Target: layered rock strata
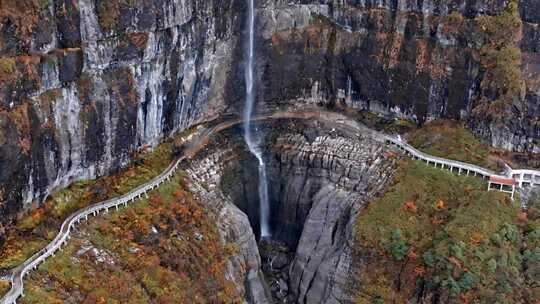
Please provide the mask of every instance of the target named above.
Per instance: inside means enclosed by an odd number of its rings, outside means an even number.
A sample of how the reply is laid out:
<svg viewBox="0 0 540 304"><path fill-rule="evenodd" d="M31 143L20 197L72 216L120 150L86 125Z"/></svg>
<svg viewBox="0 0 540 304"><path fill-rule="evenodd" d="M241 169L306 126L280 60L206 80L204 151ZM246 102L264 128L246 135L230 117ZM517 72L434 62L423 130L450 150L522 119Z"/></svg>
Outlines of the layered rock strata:
<svg viewBox="0 0 540 304"><path fill-rule="evenodd" d="M87 0L69 1L7 0L0 3L0 182L0 221L3 227L31 202L40 202L53 191L74 181L104 175L123 167L138 148L155 145L165 136L201 121L231 112L241 113L243 105L243 55L245 0L160 0L152 1ZM419 123L438 118L464 119L473 130L496 146L515 151L539 152L540 76L540 8L536 0L519 0L519 24L509 27L506 37L513 54L498 58L515 72L516 86L510 102L500 102L501 90L494 90L490 76L497 71L481 57L493 42L477 18L501 15L511 1L464 0L418 1L351 1L302 1L262 0L257 2L256 57L257 111L307 103L330 107L351 107L414 120Z"/></svg>
<svg viewBox="0 0 540 304"><path fill-rule="evenodd" d="M378 195L392 178L396 156L379 143L364 135L342 132L332 126L311 122L305 126L301 123L268 129L266 158L268 165L273 234L271 240L287 245L294 254L290 267L284 270L287 274L278 276L281 289L279 293L286 296L279 299L287 303L354 303L354 287L351 280L355 275L359 261L353 256L355 218L366 203ZM251 233L253 239L252 231L258 231L258 210L256 173L256 163L242 147L240 141L225 141L215 147L234 147L225 150L221 148L213 149L197 163L196 169L187 170L201 186L198 192L212 200L222 202L226 205L236 204L248 217L234 217L242 225L252 225L252 229L242 228ZM259 257L257 247L251 247ZM293 131L285 131L289 126ZM320 135L329 131L330 135ZM255 267L261 264L251 263ZM214 195L221 195L215 200ZM289 250L281 249L283 253Z"/></svg>
<svg viewBox="0 0 540 304"><path fill-rule="evenodd" d="M224 100L227 93L226 84L230 77L233 55L241 31L240 16L244 10L241 1L198 1L176 0L154 1L111 1L107 0L53 1L26 0L22 1L3 1L0 5L0 76L0 204L1 222L5 224L16 213L33 201L41 201L55 189L64 187L74 181L104 175L119 169L132 159L132 154L141 147L152 146L168 135L223 112L226 107Z"/></svg>

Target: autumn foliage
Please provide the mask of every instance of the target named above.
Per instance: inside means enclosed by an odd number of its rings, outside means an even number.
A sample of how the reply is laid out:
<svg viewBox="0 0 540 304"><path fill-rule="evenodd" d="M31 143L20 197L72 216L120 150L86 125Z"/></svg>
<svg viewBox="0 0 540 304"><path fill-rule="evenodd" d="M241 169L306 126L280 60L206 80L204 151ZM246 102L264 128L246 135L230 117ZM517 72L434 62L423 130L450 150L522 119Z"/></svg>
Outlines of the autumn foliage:
<svg viewBox="0 0 540 304"><path fill-rule="evenodd" d="M370 204L360 214L356 224L358 241L356 250L362 262L359 270L357 304L378 303L394 303L425 302L427 298L417 299L420 290L424 297L436 294L443 303L495 303L502 299L502 303L534 303L527 300L539 296L538 280L532 275L538 271L540 236L539 221L534 222L531 213L522 211L518 202L509 200L504 194L493 191L486 191L486 184L480 179L456 174L431 167L416 161L402 161L396 176L396 183L390 187L383 197ZM528 270L523 270L521 261L529 261ZM527 250L523 251L521 246L524 240L528 240Z"/></svg>
<svg viewBox="0 0 540 304"><path fill-rule="evenodd" d="M152 193L149 199L135 204L119 212L93 219L89 225L82 227L80 233L74 236L73 244L67 250L46 262L39 272L33 274L29 284L29 294L23 299L23 303L38 303L45 298L49 302L62 301L64 293L70 293L80 303L189 303L235 303L240 302L241 297L234 283L226 277L228 261L231 254L235 252L235 246L222 241L216 226L217 221L214 213L192 197L191 193L181 186L181 177L175 177L170 185L162 186L159 191ZM96 250L83 251L90 246Z"/></svg>

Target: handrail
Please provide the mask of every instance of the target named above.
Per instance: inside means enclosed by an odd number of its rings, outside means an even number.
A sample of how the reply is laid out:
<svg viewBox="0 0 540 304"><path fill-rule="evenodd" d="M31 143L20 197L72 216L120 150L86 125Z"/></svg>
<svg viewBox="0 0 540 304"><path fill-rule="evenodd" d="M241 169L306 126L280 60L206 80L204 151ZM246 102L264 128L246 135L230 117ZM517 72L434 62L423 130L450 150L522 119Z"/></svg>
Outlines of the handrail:
<svg viewBox="0 0 540 304"><path fill-rule="evenodd" d="M413 155L424 160L429 161L436 162L450 166L467 169L478 173L484 176L488 176L497 175L496 173L488 169L472 164L454 160L447 159L435 156L430 155L426 153L420 151L403 141L388 135L383 135L385 139L401 147Z"/></svg>
<svg viewBox="0 0 540 304"><path fill-rule="evenodd" d="M127 193L114 198L91 205L77 211L66 218L62 224L58 234L46 247L37 252L20 265L13 269L10 280L11 282L11 288L0 301L6 304L14 304L19 297L24 296L24 286L23 281L24 277L30 270L35 269L38 265L56 252L69 238L69 234L74 226L83 218L87 218L90 215L98 213L103 210L107 210L113 207L117 207L123 204L125 205L153 189L157 187L171 177L178 168L181 162L187 158L185 154L174 161L159 175L153 179L139 186ZM213 127L205 130L201 133L198 139L199 144L213 133L240 123L243 120L237 119L233 119L230 121L224 122ZM262 117L253 117L255 121Z"/></svg>
<svg viewBox="0 0 540 304"><path fill-rule="evenodd" d="M497 173L488 169L472 164L443 158L430 155L420 151L398 138L386 135L383 135L385 140L389 141L405 150L417 158L436 163L444 164L450 167L455 167L478 173L479 174L486 177L507 178L511 178L515 180L518 188L522 188L526 186L540 186L540 171L531 169L513 169L508 166L506 172L502 173ZM517 174L518 178L514 178ZM529 178L525 176L529 174Z"/></svg>
<svg viewBox="0 0 540 304"><path fill-rule="evenodd" d="M235 126L243 121L238 118L233 118L202 131L197 140L191 144L193 151L186 153L173 162L158 176L127 193L114 198L97 203L79 210L69 216L62 224L58 235L44 248L33 255L20 265L13 269L11 277L11 288L8 292L0 301L5 304L14 304L19 297L24 295L23 290L23 277L31 270L36 268L39 264L52 255L69 239L69 233L81 219L108 209L122 205L126 205L155 188L159 186L173 175L183 160L191 158L200 148L204 140L214 133ZM416 157L424 160L443 164L452 167L464 168L484 176L499 176L492 171L479 166L429 155L420 151L397 138L378 132L370 130L371 135L375 140L392 142ZM343 115L333 112L321 110L311 111L284 111L275 112L253 116L251 121L258 121L287 118L306 119L315 119L339 124L359 130L367 131L359 126L348 124L351 120ZM531 172L535 175L540 176L540 171L522 169L518 170L510 170L509 175L513 172Z"/></svg>
<svg viewBox="0 0 540 304"><path fill-rule="evenodd" d="M166 168L165 171L150 181L139 186L130 192L124 195L88 206L70 215L61 225L60 231L54 239L43 249L33 255L23 263L13 270L11 278L12 287L2 299L2 303L15 303L18 298L23 295L23 278L30 270L35 268L42 262L55 253L67 240L72 229L81 219L100 212L123 204L127 205L131 201L133 201L159 185L172 176L178 168L180 162L186 158L182 156Z"/></svg>

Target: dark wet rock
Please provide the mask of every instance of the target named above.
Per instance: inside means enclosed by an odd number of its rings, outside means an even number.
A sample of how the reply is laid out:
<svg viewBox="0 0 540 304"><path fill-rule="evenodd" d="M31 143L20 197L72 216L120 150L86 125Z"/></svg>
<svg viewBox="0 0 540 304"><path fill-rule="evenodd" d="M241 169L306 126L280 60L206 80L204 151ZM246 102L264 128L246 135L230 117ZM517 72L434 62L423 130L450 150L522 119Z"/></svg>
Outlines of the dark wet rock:
<svg viewBox="0 0 540 304"><path fill-rule="evenodd" d="M271 268L280 270L286 267L290 261L289 262L289 258L286 253L280 253L271 259L271 263L270 261Z"/></svg>
<svg viewBox="0 0 540 304"><path fill-rule="evenodd" d="M356 216L363 205L383 189L392 176L392 160L387 159L384 152L384 147L366 137L345 138L338 135L332 136L321 135L312 140L297 134L278 137L275 144L276 155L272 170L279 172L275 180L280 180L279 201L275 238L285 241L296 250L290 269L289 289L298 303L354 303L354 295L349 288L348 283L355 273L351 249L354 239L353 233Z"/></svg>
<svg viewBox="0 0 540 304"><path fill-rule="evenodd" d="M226 112L242 112L244 92L242 59L245 1L200 1L182 0L160 1L134 1L57 0L53 1L13 1L8 14L0 14L0 57L3 71L0 93L0 137L2 141L0 164L0 214L4 225L32 201L41 201L53 191L77 180L105 175L124 166L131 160L131 152L144 145L154 145L170 134ZM314 104L327 106L360 108L422 122L442 117L467 120L477 134L490 140L493 145L512 150L538 152L539 127L535 119L538 115L538 63L539 37L537 0L524 0L519 3L523 20L522 67L527 85L520 104L508 119L498 123L469 115L475 102L482 92L479 86L483 76L474 48L479 39L467 28L457 31L447 31L443 21L450 12L457 11L467 18L500 12L506 1L410 1L285 1L265 0L258 2L257 43L257 111L284 105Z"/></svg>
<svg viewBox="0 0 540 304"><path fill-rule="evenodd" d="M59 82L72 82L79 78L81 74L83 66L83 53L81 49L66 49L56 53L59 58Z"/></svg>
<svg viewBox="0 0 540 304"><path fill-rule="evenodd" d="M272 214L272 238L259 240L260 268L264 274L265 281L274 300L280 303L353 303L355 290L351 287L351 278L356 277L357 265L352 249L354 245L354 227L356 216L364 204L375 197L392 178L395 159L385 153L387 148L369 137L369 133L359 134L316 122L301 122L287 124L278 122L270 127L260 127L268 136L266 155ZM210 155L204 156L205 170L187 171L198 180L204 181L205 189L202 193L213 192L222 193L248 215L253 231L258 232L257 181L249 183L256 174L256 162L243 148L242 139L216 143ZM315 135L312 130L320 130Z"/></svg>

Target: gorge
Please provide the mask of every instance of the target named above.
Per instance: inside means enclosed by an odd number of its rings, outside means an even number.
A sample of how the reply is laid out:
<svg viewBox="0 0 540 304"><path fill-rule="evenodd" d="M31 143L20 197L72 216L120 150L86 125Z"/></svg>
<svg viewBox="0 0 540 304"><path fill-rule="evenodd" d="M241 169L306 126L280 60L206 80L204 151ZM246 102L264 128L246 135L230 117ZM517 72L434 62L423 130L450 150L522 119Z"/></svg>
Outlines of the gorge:
<svg viewBox="0 0 540 304"><path fill-rule="evenodd" d="M8 282L16 267L51 241L62 223L74 211L130 191L159 175L173 160L186 156L171 180L120 211L97 216L73 229L71 242L25 277L25 302L99 303L101 299L125 303L424 303L487 302L534 303L539 296L538 203L536 190L520 192L516 200L490 190L481 179L454 175L407 158L400 150L385 143L381 134L398 134L422 151L440 157L474 163L506 176L509 167L535 170L540 167L540 54L540 4L535 0L352 1L212 0L50 0L0 0L0 275ZM196 143L196 137L221 125L227 126ZM91 279L108 275L112 286Z"/></svg>

